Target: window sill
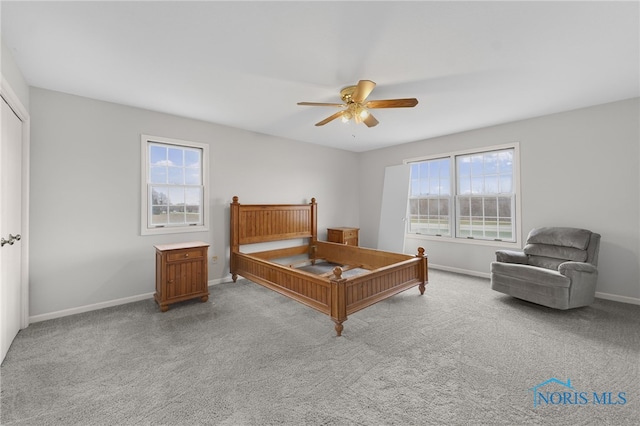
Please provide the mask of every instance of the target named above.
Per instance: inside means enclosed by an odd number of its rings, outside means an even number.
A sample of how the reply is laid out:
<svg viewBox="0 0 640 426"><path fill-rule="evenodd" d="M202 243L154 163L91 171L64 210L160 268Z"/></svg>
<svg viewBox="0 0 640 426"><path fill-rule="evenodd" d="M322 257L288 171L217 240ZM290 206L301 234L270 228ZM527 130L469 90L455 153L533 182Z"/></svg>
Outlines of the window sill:
<svg viewBox="0 0 640 426"><path fill-rule="evenodd" d="M414 234L405 234L406 239L429 241L434 241L446 243L465 244L494 247L498 248L521 249L520 243L516 242L499 241L461 238L456 238L445 236L437 236Z"/></svg>
<svg viewBox="0 0 640 426"><path fill-rule="evenodd" d="M176 234L181 233L204 232L208 231L208 226L199 225L201 226L175 227L164 227L141 229L141 236L150 235Z"/></svg>

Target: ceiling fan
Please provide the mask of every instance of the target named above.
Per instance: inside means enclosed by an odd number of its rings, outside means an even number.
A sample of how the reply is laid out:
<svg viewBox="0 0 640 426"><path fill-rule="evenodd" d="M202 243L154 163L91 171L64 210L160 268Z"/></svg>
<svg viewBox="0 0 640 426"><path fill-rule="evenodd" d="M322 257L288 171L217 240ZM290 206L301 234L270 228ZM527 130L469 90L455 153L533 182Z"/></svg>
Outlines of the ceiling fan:
<svg viewBox="0 0 640 426"><path fill-rule="evenodd" d="M369 111L369 109L382 108L392 108L413 107L418 104L418 100L414 98L375 100L366 101L366 99L375 87L376 83L369 80L360 80L356 86L347 86L341 90L340 94L343 104L333 103L299 102L296 105L311 106L326 106L346 108L338 112L315 124L315 126L322 126L338 118L345 122L353 119L357 123L363 123L370 128L376 126L379 122Z"/></svg>

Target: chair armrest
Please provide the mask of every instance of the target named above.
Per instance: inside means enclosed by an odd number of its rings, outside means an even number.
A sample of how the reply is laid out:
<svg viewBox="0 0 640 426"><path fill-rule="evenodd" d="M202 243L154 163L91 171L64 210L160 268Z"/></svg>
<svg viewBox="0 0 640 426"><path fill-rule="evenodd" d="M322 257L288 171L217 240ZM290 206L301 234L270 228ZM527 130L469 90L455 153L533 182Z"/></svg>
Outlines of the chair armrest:
<svg viewBox="0 0 640 426"><path fill-rule="evenodd" d="M569 307L585 306L593 303L595 295L598 276L598 269L592 264L584 262L579 262L569 261L560 264L557 271L571 280L569 288Z"/></svg>
<svg viewBox="0 0 640 426"><path fill-rule="evenodd" d="M496 260L499 262L505 263L528 264L528 256L522 252L518 251L506 250L498 250L495 252L496 256Z"/></svg>
<svg viewBox="0 0 640 426"><path fill-rule="evenodd" d="M570 261L562 263L558 266L558 272L565 276L570 275L577 273L597 273L597 267L592 264L584 262L579 262Z"/></svg>

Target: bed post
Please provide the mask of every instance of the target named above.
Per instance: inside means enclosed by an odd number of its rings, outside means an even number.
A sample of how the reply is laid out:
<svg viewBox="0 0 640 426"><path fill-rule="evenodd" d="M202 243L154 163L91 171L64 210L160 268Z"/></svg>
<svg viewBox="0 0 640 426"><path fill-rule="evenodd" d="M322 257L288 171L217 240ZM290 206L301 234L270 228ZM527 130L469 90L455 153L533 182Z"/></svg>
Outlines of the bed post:
<svg viewBox="0 0 640 426"><path fill-rule="evenodd" d="M240 205L238 201L238 196L234 196L233 201L230 205L230 273L232 274L232 278L233 282L236 282L238 276L236 273L236 262L234 254L235 253L239 252L239 211Z"/></svg>
<svg viewBox="0 0 640 426"><path fill-rule="evenodd" d="M312 234L311 243L313 245L316 243L317 239L317 206L316 199L312 198L310 203L311 207L311 230Z"/></svg>
<svg viewBox="0 0 640 426"><path fill-rule="evenodd" d="M316 199L312 197L310 205L310 215L311 237L309 241L309 254L311 261L312 265L315 265L316 258L317 252L317 206Z"/></svg>
<svg viewBox="0 0 640 426"><path fill-rule="evenodd" d="M347 320L346 307L346 279L342 277L343 268L336 266L333 270L333 275L330 279L331 287L331 317L335 324L336 335L340 337L343 330L342 323Z"/></svg>
<svg viewBox="0 0 640 426"><path fill-rule="evenodd" d="M428 269L427 265L428 263L428 259L424 252L424 247L418 247L418 253L415 257L421 258L420 267L420 274L421 282L419 285L419 289L422 296L425 291L425 284L428 283Z"/></svg>

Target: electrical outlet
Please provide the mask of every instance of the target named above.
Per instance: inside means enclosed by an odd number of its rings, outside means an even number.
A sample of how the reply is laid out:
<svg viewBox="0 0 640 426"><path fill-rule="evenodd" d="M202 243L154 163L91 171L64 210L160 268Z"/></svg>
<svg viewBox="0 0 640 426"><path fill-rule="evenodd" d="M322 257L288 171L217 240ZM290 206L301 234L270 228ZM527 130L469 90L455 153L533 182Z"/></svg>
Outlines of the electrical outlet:
<svg viewBox="0 0 640 426"><path fill-rule="evenodd" d="M211 259L212 263L215 263L213 264L217 263L218 259L218 256L212 256Z"/></svg>

